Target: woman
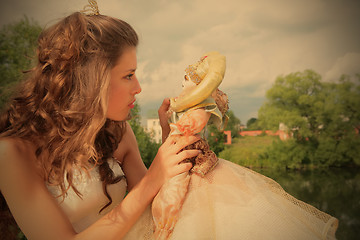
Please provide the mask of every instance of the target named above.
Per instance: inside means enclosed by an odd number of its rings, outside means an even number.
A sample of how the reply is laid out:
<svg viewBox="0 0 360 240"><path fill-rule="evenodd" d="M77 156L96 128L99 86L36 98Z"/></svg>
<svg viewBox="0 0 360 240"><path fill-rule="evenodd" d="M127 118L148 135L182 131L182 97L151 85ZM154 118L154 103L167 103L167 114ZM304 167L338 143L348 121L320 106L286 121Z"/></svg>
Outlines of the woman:
<svg viewBox="0 0 360 240"><path fill-rule="evenodd" d="M11 102L7 110L1 115L0 128L0 187L2 198L2 217L8 215L13 216L20 228L28 239L121 239L129 230L148 206L163 184L169 179L190 169L193 165L182 161L187 158L197 156L198 150L179 151L199 138L192 137L176 145L173 137L169 137L160 148L148 172L141 159L134 134L126 121L134 104L135 96L142 91L135 75L137 65L136 58L137 35L130 25L121 20L101 15L96 10L93 14L75 13L65 18L53 26L42 32L39 38L37 51L38 63L30 72L29 76ZM1 237L7 239L14 237L12 226L4 225L4 218L1 225ZM165 114L169 103L165 101L159 111L162 119ZM128 194L122 200L127 190Z"/></svg>

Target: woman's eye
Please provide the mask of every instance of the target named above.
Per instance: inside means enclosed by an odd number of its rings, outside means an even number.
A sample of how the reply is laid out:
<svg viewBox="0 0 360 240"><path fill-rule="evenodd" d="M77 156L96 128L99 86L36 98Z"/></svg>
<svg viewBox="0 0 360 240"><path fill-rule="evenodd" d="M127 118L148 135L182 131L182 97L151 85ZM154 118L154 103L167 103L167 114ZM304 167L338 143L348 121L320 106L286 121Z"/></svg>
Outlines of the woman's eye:
<svg viewBox="0 0 360 240"><path fill-rule="evenodd" d="M132 73L128 75L127 74L126 79L131 80L133 79L131 78L135 75Z"/></svg>

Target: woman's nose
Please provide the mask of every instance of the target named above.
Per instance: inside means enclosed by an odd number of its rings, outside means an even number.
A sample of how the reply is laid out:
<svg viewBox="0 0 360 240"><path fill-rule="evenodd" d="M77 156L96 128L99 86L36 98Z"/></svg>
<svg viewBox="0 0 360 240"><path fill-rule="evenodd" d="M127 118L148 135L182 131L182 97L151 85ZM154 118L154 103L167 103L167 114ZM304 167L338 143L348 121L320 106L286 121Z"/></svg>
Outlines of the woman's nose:
<svg viewBox="0 0 360 240"><path fill-rule="evenodd" d="M133 90L134 94L139 94L142 90L139 82L137 78L136 78L134 82L135 82L134 91Z"/></svg>

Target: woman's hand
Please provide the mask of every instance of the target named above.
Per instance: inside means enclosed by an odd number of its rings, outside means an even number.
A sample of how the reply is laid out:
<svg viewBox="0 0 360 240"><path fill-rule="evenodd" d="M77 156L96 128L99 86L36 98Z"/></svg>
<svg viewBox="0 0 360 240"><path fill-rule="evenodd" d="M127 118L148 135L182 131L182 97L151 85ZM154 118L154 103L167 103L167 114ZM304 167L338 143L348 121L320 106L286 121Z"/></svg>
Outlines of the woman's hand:
<svg viewBox="0 0 360 240"><path fill-rule="evenodd" d="M162 129L162 142L164 143L170 132L170 127L168 121L169 117L170 117L167 111L169 110L170 104L170 100L169 98L165 98L162 103L162 104L158 110L159 119L160 121L160 125Z"/></svg>
<svg viewBox="0 0 360 240"><path fill-rule="evenodd" d="M186 159L197 156L199 154L199 150L186 150L180 151L185 147L199 140L199 136L182 136L176 135L174 136L169 136L164 143L159 149L157 154L145 176L150 184L151 189L154 195L155 196L165 182L171 178L177 175L190 170L193 164L189 162L181 162Z"/></svg>

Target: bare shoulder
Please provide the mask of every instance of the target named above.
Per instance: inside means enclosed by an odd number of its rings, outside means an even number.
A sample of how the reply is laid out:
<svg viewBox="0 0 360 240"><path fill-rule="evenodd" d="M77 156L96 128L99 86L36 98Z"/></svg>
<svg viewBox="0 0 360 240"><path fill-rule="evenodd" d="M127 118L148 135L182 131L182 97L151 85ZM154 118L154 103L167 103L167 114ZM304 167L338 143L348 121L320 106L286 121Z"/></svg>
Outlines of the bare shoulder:
<svg viewBox="0 0 360 240"><path fill-rule="evenodd" d="M132 129L130 124L127 121L126 124L126 130L124 136L127 140L133 141L137 142L136 141L135 135Z"/></svg>
<svg viewBox="0 0 360 240"><path fill-rule="evenodd" d="M24 154L24 156L26 151L25 148L26 143L23 141L19 139L13 138L0 138L0 161L1 163L8 162L6 161L8 157L17 157Z"/></svg>
<svg viewBox="0 0 360 240"><path fill-rule="evenodd" d="M129 153L137 149L138 148L136 138L132 129L129 123L127 121L126 124L126 130L119 144L117 149L114 154L115 154L115 156L122 164L123 162L123 161Z"/></svg>
<svg viewBox="0 0 360 240"><path fill-rule="evenodd" d="M34 148L31 143L25 141L17 138L0 138L0 171L1 173L8 170L10 168L17 167L15 166L22 165L28 166L34 161L35 155L33 150Z"/></svg>
<svg viewBox="0 0 360 240"><path fill-rule="evenodd" d="M130 190L142 179L146 172L146 168L141 158L136 138L134 133L129 123L126 123L126 131L119 145L117 150L115 151L114 156L118 159L122 166L122 168L126 176L128 184L128 190Z"/></svg>

